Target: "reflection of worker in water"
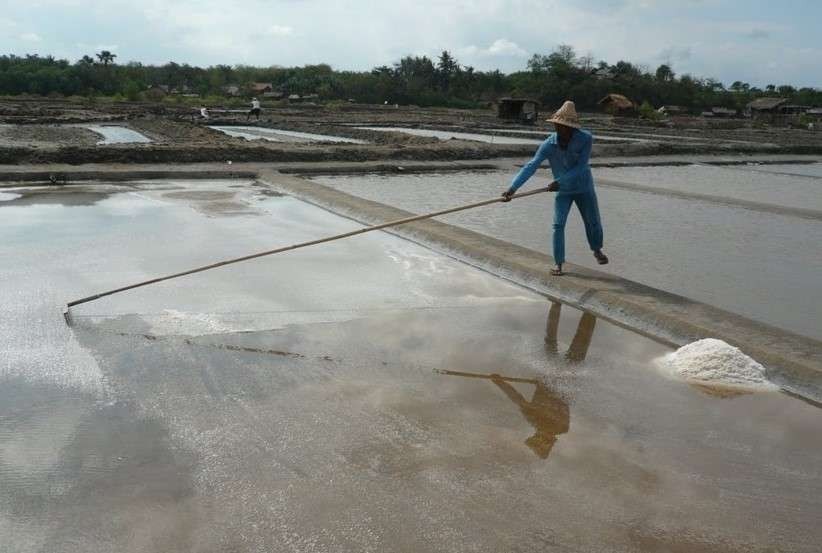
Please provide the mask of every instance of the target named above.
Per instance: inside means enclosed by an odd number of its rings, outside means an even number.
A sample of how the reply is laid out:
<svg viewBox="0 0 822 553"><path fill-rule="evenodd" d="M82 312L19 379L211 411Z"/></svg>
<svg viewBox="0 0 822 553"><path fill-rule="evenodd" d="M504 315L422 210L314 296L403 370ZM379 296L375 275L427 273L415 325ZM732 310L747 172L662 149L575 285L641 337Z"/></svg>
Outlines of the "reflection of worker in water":
<svg viewBox="0 0 822 553"><path fill-rule="evenodd" d="M587 312L583 312L574 337L565 356L568 361L574 363L580 362L585 359L594 331L596 323L596 317ZM551 355L558 355L558 343L557 338L562 304L556 302L552 302L547 321L545 341L545 348L547 353Z"/></svg>
<svg viewBox="0 0 822 553"><path fill-rule="evenodd" d="M535 434L524 441L540 458L547 458L559 435L568 432L570 420L569 406L560 395L550 389L540 380L531 380L535 387L531 400L527 401L525 397L500 375L493 374L491 379L512 401L518 405L524 417L536 430ZM570 363L578 363L585 359L595 329L596 317L587 313L583 313L575 335L565 357ZM558 343L557 339L561 309L561 303L553 302L549 312L545 341L546 351L553 356L558 353Z"/></svg>
<svg viewBox="0 0 822 553"><path fill-rule="evenodd" d="M542 380L503 376L498 374L487 375L478 373L444 370L436 370L441 374L471 378L489 379L503 391L520 409L524 417L537 431L531 436L524 441L540 458L547 458L559 435L568 432L570 423L569 405L559 394L552 390ZM594 332L596 317L587 313L583 313L578 325L576 333L564 357L571 363L578 363L585 359ZM546 352L550 355L556 355L558 351L558 332L561 309L561 304L553 302L549 312L545 341ZM511 383L534 384L535 389L529 402Z"/></svg>
<svg viewBox="0 0 822 553"><path fill-rule="evenodd" d="M536 386L532 397L528 402L523 395L500 375L492 374L491 379L514 403L518 405L524 417L536 430L535 434L525 440L526 445L530 448L541 458L547 458L559 435L568 432L570 417L568 404L558 395L539 380L534 379L532 383Z"/></svg>

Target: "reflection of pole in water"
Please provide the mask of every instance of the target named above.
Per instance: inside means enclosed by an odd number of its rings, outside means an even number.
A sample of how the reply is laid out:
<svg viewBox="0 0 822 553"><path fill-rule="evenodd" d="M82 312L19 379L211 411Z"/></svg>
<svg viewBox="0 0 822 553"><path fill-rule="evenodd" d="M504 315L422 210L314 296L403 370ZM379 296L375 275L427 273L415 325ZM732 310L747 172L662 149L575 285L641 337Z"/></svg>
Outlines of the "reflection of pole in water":
<svg viewBox="0 0 822 553"><path fill-rule="evenodd" d="M593 335L596 323L596 317L589 313L583 312L577 327L577 330L571 343L564 357L570 362L575 363L582 362L586 357ZM558 349L558 331L562 305L558 302L552 302L548 317L546 328L545 347L546 352L550 355L556 355L559 353Z"/></svg>

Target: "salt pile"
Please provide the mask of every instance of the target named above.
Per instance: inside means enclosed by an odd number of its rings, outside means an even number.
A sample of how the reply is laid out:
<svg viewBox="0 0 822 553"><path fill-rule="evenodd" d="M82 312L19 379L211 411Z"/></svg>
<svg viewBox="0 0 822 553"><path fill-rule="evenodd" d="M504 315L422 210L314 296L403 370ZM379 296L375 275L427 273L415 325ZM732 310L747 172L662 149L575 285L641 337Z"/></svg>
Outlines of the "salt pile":
<svg viewBox="0 0 822 553"><path fill-rule="evenodd" d="M709 338L700 340L687 345L659 359L660 365L674 376L696 383L752 389L776 389L765 377L766 368L736 348L723 341Z"/></svg>

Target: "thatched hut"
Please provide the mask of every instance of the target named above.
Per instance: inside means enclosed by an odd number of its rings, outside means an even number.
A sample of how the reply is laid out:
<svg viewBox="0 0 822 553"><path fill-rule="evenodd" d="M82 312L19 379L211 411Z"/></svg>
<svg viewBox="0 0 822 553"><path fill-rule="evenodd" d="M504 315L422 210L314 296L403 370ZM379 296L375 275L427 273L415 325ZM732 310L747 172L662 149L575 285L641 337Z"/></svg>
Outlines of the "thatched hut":
<svg viewBox="0 0 822 553"><path fill-rule="evenodd" d="M636 112L636 104L625 96L621 94L613 93L609 93L598 102L605 112L614 115L628 115Z"/></svg>
<svg viewBox="0 0 822 553"><path fill-rule="evenodd" d="M787 99L774 97L767 97L754 100L747 104L746 111L752 119L775 122L779 114L779 108L787 103Z"/></svg>
<svg viewBox="0 0 822 553"><path fill-rule="evenodd" d="M533 99L527 98L521 98L505 97L498 100L496 104L497 114L500 119L514 120L526 124L534 124L539 114L540 103Z"/></svg>

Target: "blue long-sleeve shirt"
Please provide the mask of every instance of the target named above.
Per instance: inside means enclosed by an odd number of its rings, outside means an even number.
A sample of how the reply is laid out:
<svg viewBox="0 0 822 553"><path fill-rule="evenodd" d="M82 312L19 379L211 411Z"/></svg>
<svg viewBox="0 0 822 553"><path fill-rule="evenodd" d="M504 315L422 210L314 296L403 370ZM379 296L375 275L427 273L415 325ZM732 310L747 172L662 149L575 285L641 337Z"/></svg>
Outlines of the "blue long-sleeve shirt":
<svg viewBox="0 0 822 553"><path fill-rule="evenodd" d="M545 160L549 161L553 179L559 183L559 189L558 194L569 194L593 191L593 180L589 164L593 140L591 133L577 128L573 133L566 150L558 146L556 133L551 133L538 149L535 155L519 172L512 181L510 190L515 191L527 182Z"/></svg>

